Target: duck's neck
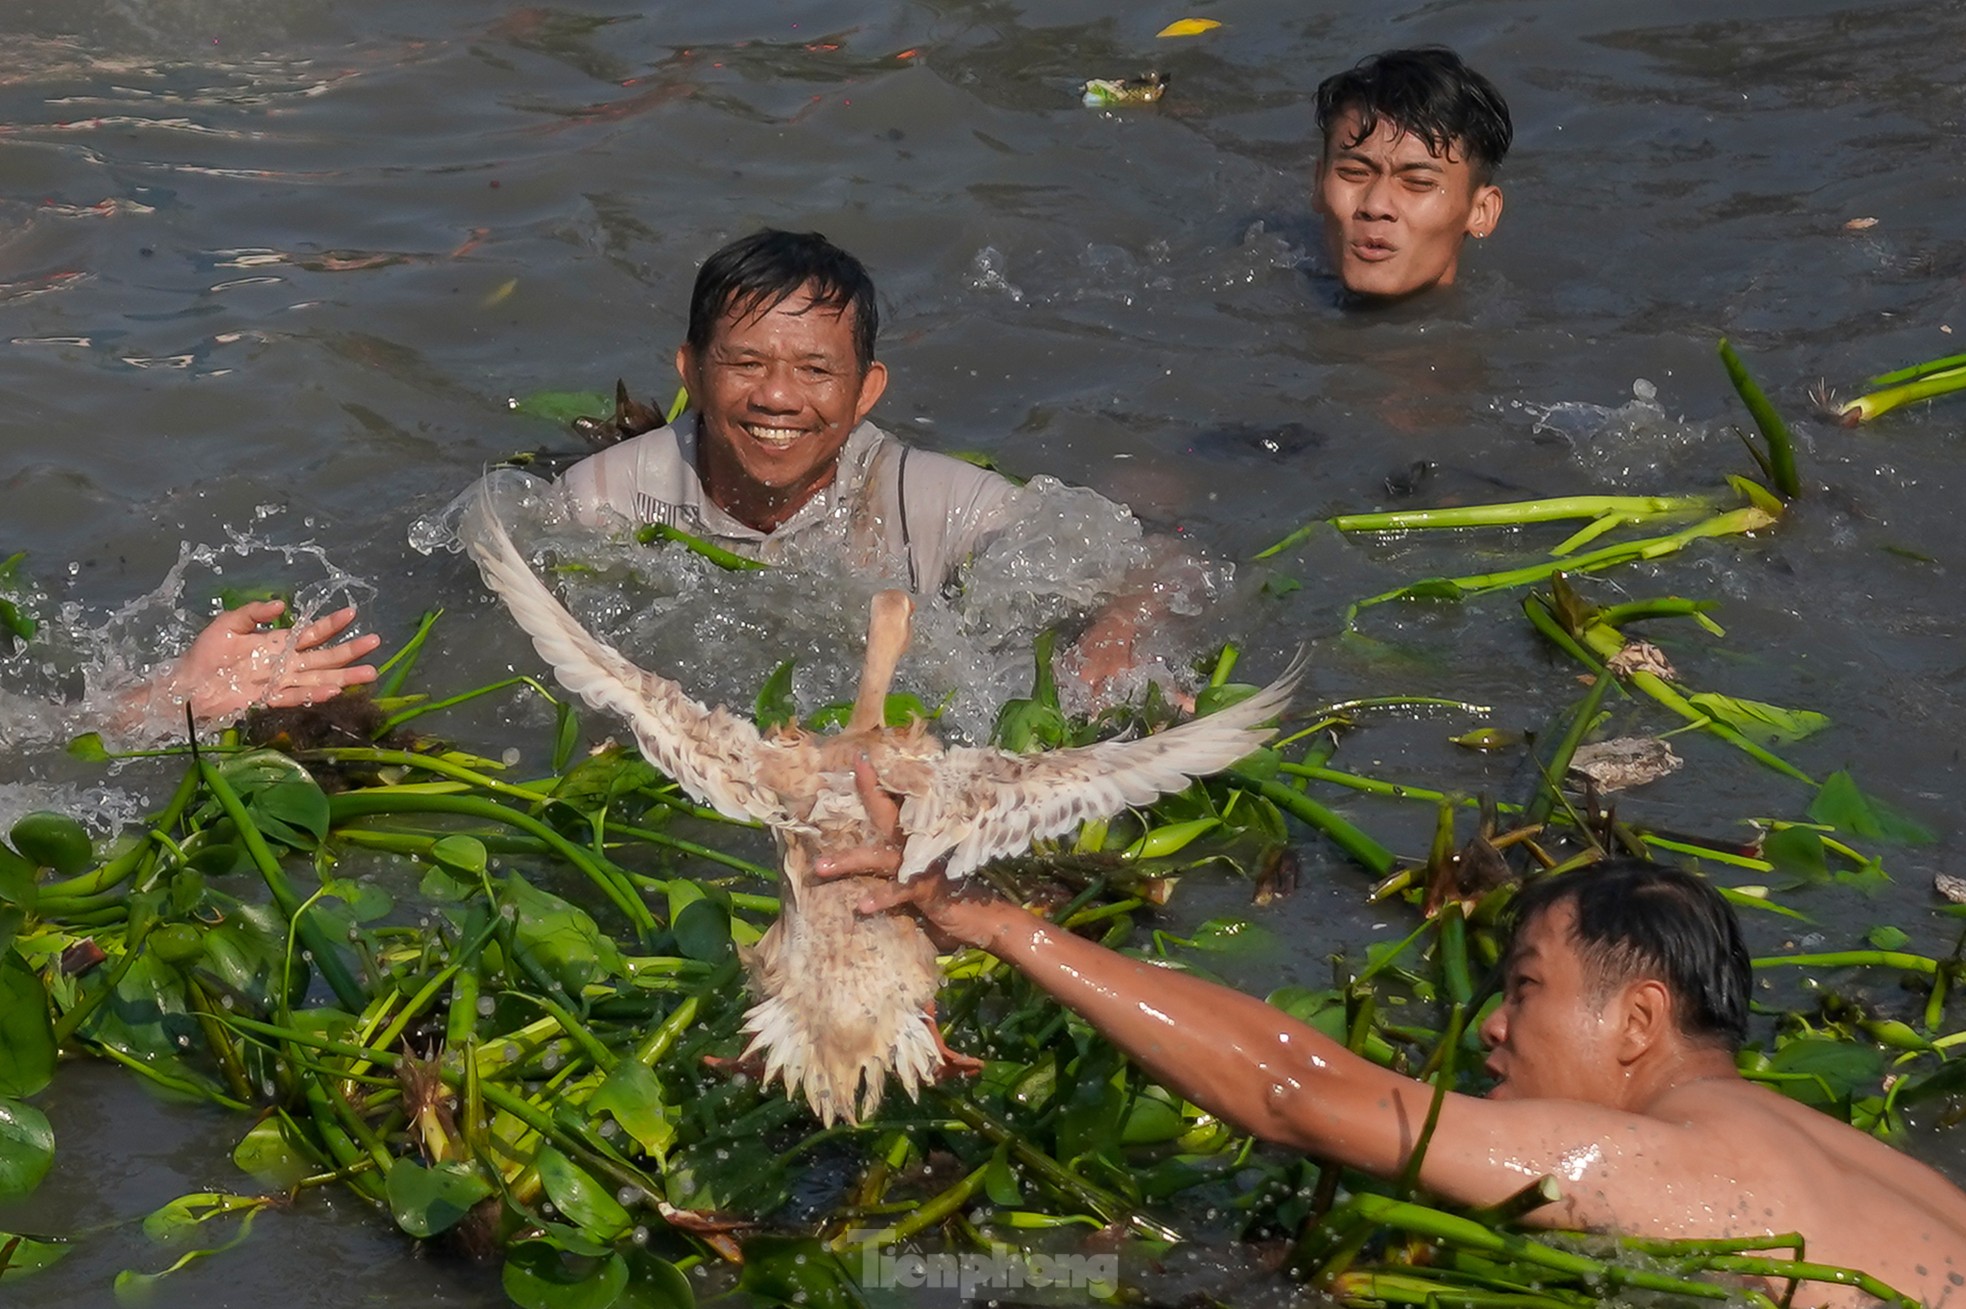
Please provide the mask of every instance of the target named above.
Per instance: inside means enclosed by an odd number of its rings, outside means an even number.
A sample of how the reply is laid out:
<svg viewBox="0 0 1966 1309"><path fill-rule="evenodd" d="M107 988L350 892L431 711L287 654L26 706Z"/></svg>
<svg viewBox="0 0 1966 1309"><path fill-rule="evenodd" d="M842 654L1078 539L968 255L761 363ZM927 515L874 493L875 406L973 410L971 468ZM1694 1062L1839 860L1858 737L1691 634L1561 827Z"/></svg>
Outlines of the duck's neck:
<svg viewBox="0 0 1966 1309"><path fill-rule="evenodd" d="M867 650L855 703L847 727L848 732L870 731L884 726L886 700L900 659L909 644L912 604L906 593L898 590L886 590L876 594L872 602Z"/></svg>

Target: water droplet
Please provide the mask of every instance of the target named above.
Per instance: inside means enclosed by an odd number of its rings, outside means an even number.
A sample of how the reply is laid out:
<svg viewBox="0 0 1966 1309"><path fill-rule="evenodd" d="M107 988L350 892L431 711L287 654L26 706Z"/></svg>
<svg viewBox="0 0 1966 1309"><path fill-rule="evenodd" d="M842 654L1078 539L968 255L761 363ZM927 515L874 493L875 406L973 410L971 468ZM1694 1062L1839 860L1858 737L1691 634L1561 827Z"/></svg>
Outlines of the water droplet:
<svg viewBox="0 0 1966 1309"><path fill-rule="evenodd" d="M487 1017L491 1016L496 1009L496 1001L490 996L481 995L476 1002L476 1010L479 1015Z"/></svg>

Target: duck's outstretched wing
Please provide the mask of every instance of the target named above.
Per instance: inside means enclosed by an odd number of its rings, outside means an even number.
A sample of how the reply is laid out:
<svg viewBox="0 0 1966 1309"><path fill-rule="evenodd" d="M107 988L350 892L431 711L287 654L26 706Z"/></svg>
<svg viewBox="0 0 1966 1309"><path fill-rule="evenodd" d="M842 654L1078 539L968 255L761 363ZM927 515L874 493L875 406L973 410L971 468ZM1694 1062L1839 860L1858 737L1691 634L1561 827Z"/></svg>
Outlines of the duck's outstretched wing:
<svg viewBox="0 0 1966 1309"><path fill-rule="evenodd" d="M1026 850L1032 840L1065 833L1084 821L1100 819L1183 788L1191 778L1217 772L1262 745L1275 731L1264 724L1284 710L1309 661L1302 651L1281 677L1247 700L1155 735L1025 755L990 749L950 749L931 768L926 784L902 796L901 825L906 835L900 878L906 881L947 854L946 876L960 877L996 857Z"/></svg>
<svg viewBox="0 0 1966 1309"><path fill-rule="evenodd" d="M581 626L533 572L510 538L487 491L473 498L460 523L458 536L519 625L531 636L536 650L553 668L558 681L592 707L613 713L627 721L644 756L694 797L732 819L781 822L788 818L775 794L756 784L764 744L754 724L722 708L708 709L688 697L676 683L643 670Z"/></svg>

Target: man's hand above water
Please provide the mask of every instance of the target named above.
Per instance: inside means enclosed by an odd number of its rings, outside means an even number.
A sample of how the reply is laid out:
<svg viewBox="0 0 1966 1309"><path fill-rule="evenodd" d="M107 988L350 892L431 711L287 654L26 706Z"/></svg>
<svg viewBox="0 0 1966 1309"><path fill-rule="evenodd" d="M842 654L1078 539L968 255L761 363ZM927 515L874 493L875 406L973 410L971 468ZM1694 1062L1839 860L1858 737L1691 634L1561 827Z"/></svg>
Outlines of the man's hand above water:
<svg viewBox="0 0 1966 1309"><path fill-rule="evenodd" d="M973 944L987 949L1005 924L1027 912L994 896L977 897L962 894L962 885L944 877L940 861L904 883L894 880L900 868L905 835L901 830L899 801L883 789L869 758L863 754L855 763L856 786L877 840L867 845L817 861L816 875L829 879L850 876L874 878L857 908L865 916L905 906L912 909L923 919L941 948Z"/></svg>
<svg viewBox="0 0 1966 1309"><path fill-rule="evenodd" d="M261 630L286 610L282 600L251 602L220 615L201 631L183 657L143 695L141 708L146 714L159 707L160 698L188 704L201 721L230 719L254 705L282 708L301 706L332 698L348 687L373 681L378 673L373 666L354 662L379 647L380 637L371 633L330 645L355 621L356 608L348 606L298 628Z"/></svg>

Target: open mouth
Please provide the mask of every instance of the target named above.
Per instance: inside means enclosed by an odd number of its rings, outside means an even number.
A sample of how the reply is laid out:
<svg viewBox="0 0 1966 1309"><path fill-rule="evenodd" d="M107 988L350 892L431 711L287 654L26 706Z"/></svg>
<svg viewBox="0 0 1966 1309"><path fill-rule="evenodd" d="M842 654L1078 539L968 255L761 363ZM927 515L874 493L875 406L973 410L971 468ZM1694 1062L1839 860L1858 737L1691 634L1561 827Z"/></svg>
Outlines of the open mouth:
<svg viewBox="0 0 1966 1309"><path fill-rule="evenodd" d="M768 447L781 450L788 449L799 442L807 434L805 429L775 427L753 424L744 424L743 431L754 440Z"/></svg>
<svg viewBox="0 0 1966 1309"><path fill-rule="evenodd" d="M1390 243L1374 239L1351 242L1351 250L1355 258L1370 262L1379 262L1390 258L1398 252Z"/></svg>

